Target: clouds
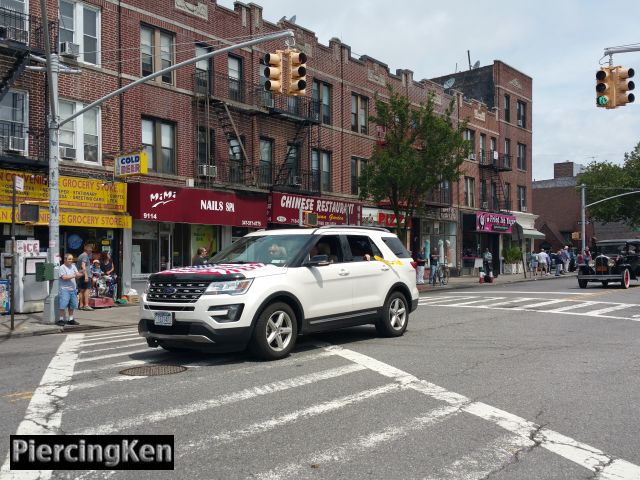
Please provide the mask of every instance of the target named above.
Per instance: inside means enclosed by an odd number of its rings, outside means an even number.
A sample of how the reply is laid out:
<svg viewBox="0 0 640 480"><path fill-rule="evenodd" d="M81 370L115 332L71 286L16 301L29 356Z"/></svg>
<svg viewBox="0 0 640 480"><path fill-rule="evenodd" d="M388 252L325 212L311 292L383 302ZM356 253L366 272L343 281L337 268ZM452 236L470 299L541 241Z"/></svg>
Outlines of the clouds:
<svg viewBox="0 0 640 480"><path fill-rule="evenodd" d="M471 64L478 59L483 67L498 58L533 78L533 176L537 179L552 178L554 162L569 160L587 164L593 155L598 160L622 161L624 152L631 151L640 139L640 90L635 104L609 111L595 107L595 73L604 48L638 41L636 24L640 14L640 2L629 2L617 19L617 29L612 29L607 19L612 10L593 0L544 0L521 2L506 0L463 0L459 2L403 0L392 2L380 0L324 0L320 2L298 2L291 0L262 0L264 19L275 22L283 16L297 15L296 23L315 32L320 42L326 45L331 37L337 37L350 46L354 55L368 55L389 65L391 70L405 68L414 71L414 79L432 78L468 68L467 49L471 55ZM640 78L640 52L614 56L614 63L637 68ZM219 4L232 9L231 0L223 0Z"/></svg>

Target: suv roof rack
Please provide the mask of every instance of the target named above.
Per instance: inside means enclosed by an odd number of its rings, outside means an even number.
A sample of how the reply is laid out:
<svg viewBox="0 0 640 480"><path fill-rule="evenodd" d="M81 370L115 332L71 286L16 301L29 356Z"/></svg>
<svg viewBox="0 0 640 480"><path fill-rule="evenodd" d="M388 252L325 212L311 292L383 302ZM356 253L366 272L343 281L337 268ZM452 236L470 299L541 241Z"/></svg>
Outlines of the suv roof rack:
<svg viewBox="0 0 640 480"><path fill-rule="evenodd" d="M390 232L390 230L386 228L382 227L374 226L349 225L348 225L326 225L318 227L317 226L317 230L328 229L353 228L351 229L369 230L386 232Z"/></svg>

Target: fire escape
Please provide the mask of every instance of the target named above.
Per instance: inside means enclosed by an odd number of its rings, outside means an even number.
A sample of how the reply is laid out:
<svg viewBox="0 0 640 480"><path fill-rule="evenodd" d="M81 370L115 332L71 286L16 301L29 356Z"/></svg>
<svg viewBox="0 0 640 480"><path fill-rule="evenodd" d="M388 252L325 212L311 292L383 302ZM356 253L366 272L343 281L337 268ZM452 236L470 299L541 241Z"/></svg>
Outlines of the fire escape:
<svg viewBox="0 0 640 480"><path fill-rule="evenodd" d="M502 211L510 212L512 208L511 205L510 191L506 189L501 173L512 171L512 157L508 154L499 155L498 151L481 151L479 160L480 174L480 189L481 209L497 212Z"/></svg>
<svg viewBox="0 0 640 480"><path fill-rule="evenodd" d="M18 11L18 6L24 4L16 2L2 3L0 7L0 100L4 113L0 121L0 160L7 165L22 168L27 166L45 169L48 162L48 143L44 124L37 127L26 124L29 117L27 97L25 91L11 91L18 79L24 72L31 59L31 54L44 56L44 31L39 17ZM57 22L49 22L53 45L57 44ZM41 88L47 91L43 81Z"/></svg>
<svg viewBox="0 0 640 480"><path fill-rule="evenodd" d="M307 97L289 97L264 91L262 87L224 75L214 74L207 70L197 70L194 77L194 120L197 136L196 148L197 174L196 185L206 188L227 184L264 189L293 190L303 192L317 192L319 188L319 171L314 172L301 167L303 157L311 158L310 154L302 155L306 143L308 153L313 143L312 136L317 142L319 131L313 136L310 126L319 124L311 102ZM250 148L250 137L244 135L242 130L255 115L260 122L276 120L269 132L276 128L283 134L276 137L277 143L286 140L288 146L285 158L281 162L274 156L269 163L260 160L260 150L257 145ZM222 148L215 141L216 136L225 138L226 147ZM255 152L252 159L247 152Z"/></svg>

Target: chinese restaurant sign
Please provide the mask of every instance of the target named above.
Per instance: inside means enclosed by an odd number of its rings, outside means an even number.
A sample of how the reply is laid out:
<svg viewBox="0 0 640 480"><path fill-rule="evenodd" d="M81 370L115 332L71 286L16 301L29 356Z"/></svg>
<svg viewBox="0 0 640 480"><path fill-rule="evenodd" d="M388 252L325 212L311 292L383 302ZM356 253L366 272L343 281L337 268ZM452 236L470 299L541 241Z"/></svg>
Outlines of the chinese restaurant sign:
<svg viewBox="0 0 640 480"><path fill-rule="evenodd" d="M272 193L271 218L270 222L281 224L293 224L297 225L299 222L299 213L300 209L317 214L318 222L318 226L327 225L340 225L344 224L357 225L361 216L361 205L351 202L334 199L311 197L285 193Z"/></svg>
<svg viewBox="0 0 640 480"><path fill-rule="evenodd" d="M59 180L59 204L62 209L80 209L115 212L121 213L126 212L127 194L127 183L106 183L96 179L61 176ZM46 206L49 200L48 176L44 175L1 169L0 174L0 203L11 204L12 200L13 177L17 175L24 178L24 192L18 195L18 202L42 202L41 205Z"/></svg>
<svg viewBox="0 0 640 480"><path fill-rule="evenodd" d="M516 216L484 212L476 212L476 231L483 233L503 233L508 234L512 233L512 227L516 220Z"/></svg>
<svg viewBox="0 0 640 480"><path fill-rule="evenodd" d="M241 197L233 193L191 188L185 188L147 184L129 184L129 211L133 218L151 221L172 222L215 225L226 225L259 228L265 228L267 224L266 217L266 197Z"/></svg>

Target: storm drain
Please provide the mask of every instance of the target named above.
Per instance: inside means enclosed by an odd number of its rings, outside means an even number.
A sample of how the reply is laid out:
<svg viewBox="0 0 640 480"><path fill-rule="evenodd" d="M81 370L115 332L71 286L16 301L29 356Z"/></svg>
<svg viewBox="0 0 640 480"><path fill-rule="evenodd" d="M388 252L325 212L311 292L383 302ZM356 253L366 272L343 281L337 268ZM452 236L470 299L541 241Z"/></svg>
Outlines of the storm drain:
<svg viewBox="0 0 640 480"><path fill-rule="evenodd" d="M187 370L187 367L176 365L144 365L125 369L119 372L121 374L131 376L150 376L167 375L181 373Z"/></svg>

